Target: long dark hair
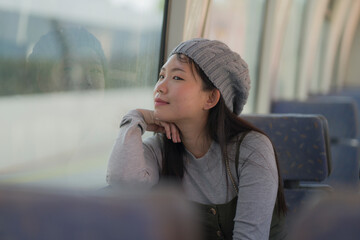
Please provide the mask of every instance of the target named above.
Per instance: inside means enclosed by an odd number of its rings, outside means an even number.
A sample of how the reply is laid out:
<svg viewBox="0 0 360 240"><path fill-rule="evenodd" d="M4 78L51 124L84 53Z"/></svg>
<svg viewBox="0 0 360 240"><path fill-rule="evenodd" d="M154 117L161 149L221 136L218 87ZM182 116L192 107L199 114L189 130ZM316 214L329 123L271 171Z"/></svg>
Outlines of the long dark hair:
<svg viewBox="0 0 360 240"><path fill-rule="evenodd" d="M223 159L227 159L227 152L226 150L228 143L241 133L252 131L256 131L265 135L266 134L248 122L244 120L229 110L226 106L224 99L220 96L218 103L214 107L210 109L206 128L210 138L217 142L220 146ZM163 137L164 147L163 151L162 174L161 174L163 178L181 181L186 170L183 158L185 152L185 148L182 142L178 143L174 143L164 135ZM193 60L182 54L176 54L179 61L187 63L198 73L203 81L203 90L208 91L216 89L216 88L197 64ZM284 196L283 185L279 170L278 161L275 149L274 148L277 169L278 173L278 188L276 204L278 205L278 214L286 214L287 209Z"/></svg>

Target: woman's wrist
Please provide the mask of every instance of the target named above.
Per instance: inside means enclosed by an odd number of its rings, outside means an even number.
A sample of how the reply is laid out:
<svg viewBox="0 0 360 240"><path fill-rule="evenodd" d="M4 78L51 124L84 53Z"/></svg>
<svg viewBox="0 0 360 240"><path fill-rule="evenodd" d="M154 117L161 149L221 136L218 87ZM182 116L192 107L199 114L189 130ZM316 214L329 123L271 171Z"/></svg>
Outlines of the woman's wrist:
<svg viewBox="0 0 360 240"><path fill-rule="evenodd" d="M152 110L144 109L136 109L136 111L138 111L142 116L144 120L147 125L152 124L154 123L153 118L153 112Z"/></svg>

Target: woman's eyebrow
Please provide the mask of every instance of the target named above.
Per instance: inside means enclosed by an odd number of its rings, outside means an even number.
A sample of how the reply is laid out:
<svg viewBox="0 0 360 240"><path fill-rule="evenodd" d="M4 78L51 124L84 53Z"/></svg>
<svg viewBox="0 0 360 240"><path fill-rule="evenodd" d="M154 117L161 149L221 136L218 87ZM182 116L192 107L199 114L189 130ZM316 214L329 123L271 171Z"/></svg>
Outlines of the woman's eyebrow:
<svg viewBox="0 0 360 240"><path fill-rule="evenodd" d="M176 67L172 68L171 67L170 72L182 71L180 72L186 72L184 69ZM166 71L166 68L162 67L161 70L162 71Z"/></svg>

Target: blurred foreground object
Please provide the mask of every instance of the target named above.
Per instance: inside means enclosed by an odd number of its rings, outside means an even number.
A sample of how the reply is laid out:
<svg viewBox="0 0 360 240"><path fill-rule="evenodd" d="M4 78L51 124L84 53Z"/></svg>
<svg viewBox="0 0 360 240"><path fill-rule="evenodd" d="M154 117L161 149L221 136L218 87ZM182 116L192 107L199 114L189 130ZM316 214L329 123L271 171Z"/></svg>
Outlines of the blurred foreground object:
<svg viewBox="0 0 360 240"><path fill-rule="evenodd" d="M195 220L192 215L194 213L188 204L178 192L163 190L158 190L149 194L127 194L123 192L107 191L89 194L69 192L56 193L44 190L14 189L1 187L0 192L0 239L54 239L86 239L90 240L97 239L158 240L173 239L178 240L199 239L195 232L196 227Z"/></svg>
<svg viewBox="0 0 360 240"><path fill-rule="evenodd" d="M294 223L294 227L289 239L294 240L335 240L339 239L343 240L360 239L360 197L359 192L341 192L332 194L331 196L316 200L308 208L304 209L303 214Z"/></svg>

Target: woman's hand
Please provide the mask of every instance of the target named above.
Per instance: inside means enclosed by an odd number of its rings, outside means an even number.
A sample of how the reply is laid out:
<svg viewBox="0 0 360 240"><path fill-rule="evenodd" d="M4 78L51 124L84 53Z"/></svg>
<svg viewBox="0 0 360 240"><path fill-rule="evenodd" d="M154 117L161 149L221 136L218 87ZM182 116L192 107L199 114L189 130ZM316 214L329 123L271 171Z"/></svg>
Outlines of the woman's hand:
<svg viewBox="0 0 360 240"><path fill-rule="evenodd" d="M147 124L147 126L146 130L149 131L166 134L167 138L172 140L175 143L181 142L179 129L177 127L174 123L162 121L154 117L154 111L145 109L135 109L143 115L144 119L144 120Z"/></svg>

